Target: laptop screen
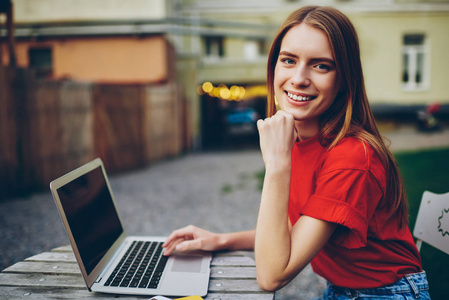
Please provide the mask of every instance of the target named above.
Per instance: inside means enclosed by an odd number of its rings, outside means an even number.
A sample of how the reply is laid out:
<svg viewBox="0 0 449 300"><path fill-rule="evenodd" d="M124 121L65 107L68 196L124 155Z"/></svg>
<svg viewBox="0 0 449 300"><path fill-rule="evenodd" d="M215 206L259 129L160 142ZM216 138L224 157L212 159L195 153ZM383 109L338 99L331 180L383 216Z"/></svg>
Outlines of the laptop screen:
<svg viewBox="0 0 449 300"><path fill-rule="evenodd" d="M88 276L98 263L103 257L119 236L123 233L123 229L115 208L110 192L100 166L57 189L57 191L69 225Z"/></svg>

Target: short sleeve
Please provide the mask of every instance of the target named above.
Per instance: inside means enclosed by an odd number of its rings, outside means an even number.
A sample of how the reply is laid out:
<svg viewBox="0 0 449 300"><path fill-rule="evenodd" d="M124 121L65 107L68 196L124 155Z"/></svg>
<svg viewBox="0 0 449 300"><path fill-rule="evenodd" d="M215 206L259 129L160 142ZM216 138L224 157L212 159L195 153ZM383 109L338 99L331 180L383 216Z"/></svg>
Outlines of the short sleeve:
<svg viewBox="0 0 449 300"><path fill-rule="evenodd" d="M383 192L376 179L369 170L362 168L347 168L343 169L335 169L331 171L326 171L318 174L315 191L301 210L301 214L330 222L339 224L331 239L332 242L346 248L358 248L366 246L369 225L378 204L383 196Z"/></svg>

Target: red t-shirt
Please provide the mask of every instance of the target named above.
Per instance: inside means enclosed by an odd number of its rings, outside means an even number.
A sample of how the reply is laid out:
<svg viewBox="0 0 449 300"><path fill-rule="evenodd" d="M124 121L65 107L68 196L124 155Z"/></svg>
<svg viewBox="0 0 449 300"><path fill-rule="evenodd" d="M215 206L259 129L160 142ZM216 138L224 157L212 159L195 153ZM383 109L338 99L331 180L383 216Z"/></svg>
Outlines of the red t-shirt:
<svg viewBox="0 0 449 300"><path fill-rule="evenodd" d="M311 262L312 268L316 273L335 285L355 289L380 287L397 282L406 274L422 271L420 256L409 229L400 228L400 221L379 205L384 199L386 184L386 174L379 158L373 149L366 143L362 143L358 138L346 137L336 146L328 151L322 147L316 137L296 143L292 151L292 168L289 213L290 222L294 225L302 214L315 218L339 224L330 240Z"/></svg>

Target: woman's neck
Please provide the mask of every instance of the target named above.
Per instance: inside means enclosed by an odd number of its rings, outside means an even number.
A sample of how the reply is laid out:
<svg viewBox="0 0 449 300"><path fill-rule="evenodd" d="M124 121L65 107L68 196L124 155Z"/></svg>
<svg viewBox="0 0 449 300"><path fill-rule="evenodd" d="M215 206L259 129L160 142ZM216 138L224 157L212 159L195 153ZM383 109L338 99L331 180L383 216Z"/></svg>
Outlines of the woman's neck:
<svg viewBox="0 0 449 300"><path fill-rule="evenodd" d="M304 141L315 136L319 133L319 125L314 123L313 124L302 121L295 121L295 128L297 132L299 141Z"/></svg>

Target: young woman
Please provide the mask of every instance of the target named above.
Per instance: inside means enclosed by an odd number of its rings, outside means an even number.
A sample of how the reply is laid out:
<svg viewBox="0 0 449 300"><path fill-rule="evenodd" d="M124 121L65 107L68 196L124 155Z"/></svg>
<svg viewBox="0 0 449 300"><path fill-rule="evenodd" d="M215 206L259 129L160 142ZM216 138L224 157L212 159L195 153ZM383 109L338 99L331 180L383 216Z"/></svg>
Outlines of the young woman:
<svg viewBox="0 0 449 300"><path fill-rule="evenodd" d="M273 43L268 62L268 118L258 121L261 149L266 170L256 230L224 234L213 233L191 226L173 232L164 244L166 256L176 250L181 251L193 249L211 250L234 249L255 250L258 283L262 289L276 290L288 283L310 262L315 272L330 282L322 299L331 299L338 294L340 299L372 297L378 295L389 299L399 294L405 297L425 299L430 298L425 274L422 270L420 257L407 224L407 202L399 172L393 156L384 143L376 126L366 95L356 32L348 18L337 10L327 7L308 6L295 11L286 19Z"/></svg>

